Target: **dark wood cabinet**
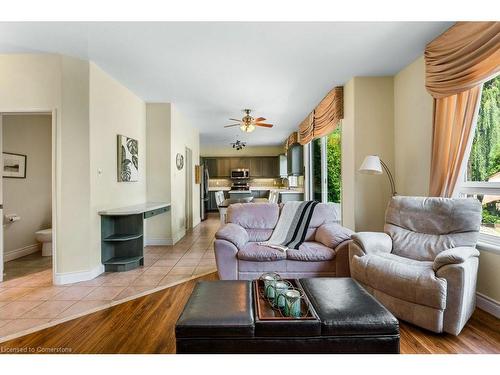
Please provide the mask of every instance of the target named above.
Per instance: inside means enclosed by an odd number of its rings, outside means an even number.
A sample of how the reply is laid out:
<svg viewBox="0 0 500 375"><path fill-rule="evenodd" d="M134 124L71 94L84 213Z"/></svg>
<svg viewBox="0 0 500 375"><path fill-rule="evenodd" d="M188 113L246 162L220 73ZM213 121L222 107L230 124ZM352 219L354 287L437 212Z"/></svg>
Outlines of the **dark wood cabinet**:
<svg viewBox="0 0 500 375"><path fill-rule="evenodd" d="M230 177L231 162L231 158L217 158L217 177Z"/></svg>
<svg viewBox="0 0 500 375"><path fill-rule="evenodd" d="M230 157L230 169L249 169L250 164L249 159L249 158L244 157L240 158L236 157L232 157L231 159Z"/></svg>
<svg viewBox="0 0 500 375"><path fill-rule="evenodd" d="M266 158L262 158L262 177L278 177L279 175L279 159L276 157L264 157Z"/></svg>
<svg viewBox="0 0 500 375"><path fill-rule="evenodd" d="M218 209L215 197L215 191L209 191L209 195L208 208L209 211L217 211Z"/></svg>
<svg viewBox="0 0 500 375"><path fill-rule="evenodd" d="M263 176L262 170L263 168L262 164L263 164L262 158L258 157L251 157L249 161L249 169L250 177L253 178L258 178Z"/></svg>
<svg viewBox="0 0 500 375"><path fill-rule="evenodd" d="M204 158L204 162L207 169L210 177L217 177L217 159L213 158Z"/></svg>
<svg viewBox="0 0 500 375"><path fill-rule="evenodd" d="M230 178L232 168L233 169L249 169L250 174L250 178L276 178L280 177L280 161L279 156L266 156L264 157L205 157L203 160L209 172L210 178Z"/></svg>

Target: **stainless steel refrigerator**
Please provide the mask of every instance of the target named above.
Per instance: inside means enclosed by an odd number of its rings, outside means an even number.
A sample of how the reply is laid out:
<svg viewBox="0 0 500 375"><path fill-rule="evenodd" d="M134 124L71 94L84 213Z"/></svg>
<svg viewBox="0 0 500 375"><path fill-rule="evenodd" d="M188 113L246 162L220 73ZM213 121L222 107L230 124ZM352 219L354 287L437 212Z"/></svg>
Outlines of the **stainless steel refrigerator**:
<svg viewBox="0 0 500 375"><path fill-rule="evenodd" d="M201 164L201 172L201 177L202 175L200 187L201 191L200 196L200 202L201 208L200 206L201 219L202 221L207 219L207 215L209 206L209 173L205 163Z"/></svg>

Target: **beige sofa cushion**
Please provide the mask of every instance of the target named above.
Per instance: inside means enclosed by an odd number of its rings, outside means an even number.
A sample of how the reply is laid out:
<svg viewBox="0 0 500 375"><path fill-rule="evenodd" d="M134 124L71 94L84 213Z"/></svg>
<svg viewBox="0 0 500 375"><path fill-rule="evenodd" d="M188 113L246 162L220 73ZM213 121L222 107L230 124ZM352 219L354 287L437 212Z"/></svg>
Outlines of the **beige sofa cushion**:
<svg viewBox="0 0 500 375"><path fill-rule="evenodd" d="M446 280L436 277L433 268L433 262L427 261L418 261L392 254L386 253L378 253L376 254L368 254L361 257L354 256L351 262L351 273L352 277L373 288L406 301L431 307L438 309L445 309L446 305Z"/></svg>

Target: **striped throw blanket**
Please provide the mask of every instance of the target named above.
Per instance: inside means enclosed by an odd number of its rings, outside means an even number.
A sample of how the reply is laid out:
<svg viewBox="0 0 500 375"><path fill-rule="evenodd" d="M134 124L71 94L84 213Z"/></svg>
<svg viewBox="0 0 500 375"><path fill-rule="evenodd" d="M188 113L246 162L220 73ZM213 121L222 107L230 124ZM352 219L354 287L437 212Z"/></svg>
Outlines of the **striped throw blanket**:
<svg viewBox="0 0 500 375"><path fill-rule="evenodd" d="M264 242L260 242L259 244L284 251L291 249L298 249L305 239L308 227L315 208L319 202L313 201L306 201L302 202L298 201L291 201L284 204L277 224L269 240Z"/></svg>

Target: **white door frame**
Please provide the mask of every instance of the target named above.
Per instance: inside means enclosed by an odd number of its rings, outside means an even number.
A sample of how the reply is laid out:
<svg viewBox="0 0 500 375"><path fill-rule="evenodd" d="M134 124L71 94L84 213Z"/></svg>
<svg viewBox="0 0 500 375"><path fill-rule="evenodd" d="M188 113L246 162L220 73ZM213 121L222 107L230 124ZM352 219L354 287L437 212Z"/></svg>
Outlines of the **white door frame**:
<svg viewBox="0 0 500 375"><path fill-rule="evenodd" d="M10 109L4 109L0 108L0 141L3 141L1 135L3 135L2 121L1 120L3 115L16 114L38 114L51 115L52 128L51 161L52 166L51 170L52 176L52 184L51 188L52 194L52 261L52 279L54 282L57 266L57 241L56 241L58 211L57 199L58 195L58 186L57 182L59 178L57 160L58 162L58 143L57 143L59 131L58 132L57 109L55 108L32 108ZM3 237L3 226L2 228L2 233L0 236L1 241L0 246L0 282L3 281L4 258ZM3 158L0 162L1 171L3 171ZM0 183L3 187L3 177L0 176ZM3 193L3 189L0 189L0 193ZM2 222L3 225L3 218L1 218Z"/></svg>

